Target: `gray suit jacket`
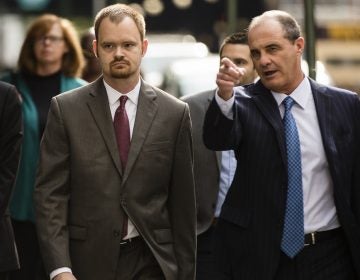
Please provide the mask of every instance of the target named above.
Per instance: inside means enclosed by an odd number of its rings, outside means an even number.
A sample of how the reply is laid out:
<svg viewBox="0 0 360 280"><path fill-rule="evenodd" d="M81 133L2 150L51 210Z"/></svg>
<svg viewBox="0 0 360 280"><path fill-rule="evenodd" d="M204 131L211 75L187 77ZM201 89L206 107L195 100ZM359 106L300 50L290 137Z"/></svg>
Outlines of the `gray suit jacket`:
<svg viewBox="0 0 360 280"><path fill-rule="evenodd" d="M88 85L53 98L51 104L48 121L41 144L41 153L35 192L36 218L42 254L48 272L60 267L71 267L76 278L82 280L115 279L120 246L120 233L122 229L124 213L129 217L155 256L166 278L170 280L187 280L194 279L196 242L195 197L193 175L193 163L190 115L188 105L158 89L154 88L142 81L136 117L127 164L123 174L121 166L107 95L101 76L98 80Z"/></svg>
<svg viewBox="0 0 360 280"><path fill-rule="evenodd" d="M19 161L22 136L22 119L20 99L15 87L0 81L0 272L15 270L19 268L19 261L9 214L8 205L12 189L14 185Z"/></svg>
<svg viewBox="0 0 360 280"><path fill-rule="evenodd" d="M187 95L181 98L181 99L189 104L193 132L194 154L194 173L196 194L197 210L197 234L201 234L211 226L214 216L219 189L221 156L221 152L217 152L207 149L203 142L203 125L206 112L215 94L215 90L211 90L192 95Z"/></svg>

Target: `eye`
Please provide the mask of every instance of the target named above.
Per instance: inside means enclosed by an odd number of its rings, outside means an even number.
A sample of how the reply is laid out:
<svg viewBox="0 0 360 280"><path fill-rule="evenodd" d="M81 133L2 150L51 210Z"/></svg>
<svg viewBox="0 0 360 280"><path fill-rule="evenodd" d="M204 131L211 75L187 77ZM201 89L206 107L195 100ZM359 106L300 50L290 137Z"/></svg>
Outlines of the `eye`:
<svg viewBox="0 0 360 280"><path fill-rule="evenodd" d="M235 59L233 60L234 64L236 64L238 66L246 65L248 62L246 60L242 59Z"/></svg>
<svg viewBox="0 0 360 280"><path fill-rule="evenodd" d="M272 45L268 47L267 50L267 51L271 53L275 52L280 48L276 47L278 46Z"/></svg>
<svg viewBox="0 0 360 280"><path fill-rule="evenodd" d="M102 46L103 49L106 50L112 50L114 47L114 45L110 43L103 43Z"/></svg>
<svg viewBox="0 0 360 280"><path fill-rule="evenodd" d="M260 57L260 52L255 50L252 50L251 53L251 57L256 60L258 60Z"/></svg>
<svg viewBox="0 0 360 280"><path fill-rule="evenodd" d="M134 47L135 45L135 44L131 42L126 42L128 43L124 43L123 47L126 49L129 49Z"/></svg>

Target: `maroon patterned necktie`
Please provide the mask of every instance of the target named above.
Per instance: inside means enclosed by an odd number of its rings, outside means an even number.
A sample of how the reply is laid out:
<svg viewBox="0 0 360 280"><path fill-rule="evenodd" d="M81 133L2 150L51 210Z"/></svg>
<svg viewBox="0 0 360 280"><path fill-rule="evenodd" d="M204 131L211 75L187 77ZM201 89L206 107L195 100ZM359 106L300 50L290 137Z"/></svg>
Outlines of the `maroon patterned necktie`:
<svg viewBox="0 0 360 280"><path fill-rule="evenodd" d="M114 118L114 125L116 136L119 153L121 163L123 172L125 169L126 164L130 145L130 130L128 117L125 108L125 104L128 98L127 96L120 96L120 104L116 111ZM125 214L123 225L122 238L124 238L127 234L128 223L128 219Z"/></svg>
<svg viewBox="0 0 360 280"><path fill-rule="evenodd" d="M125 170L126 163L127 161L130 144L130 130L128 117L125 108L125 104L128 98L127 96L121 96L120 99L120 104L116 111L114 118L114 125L116 136L117 142L122 168L122 170Z"/></svg>

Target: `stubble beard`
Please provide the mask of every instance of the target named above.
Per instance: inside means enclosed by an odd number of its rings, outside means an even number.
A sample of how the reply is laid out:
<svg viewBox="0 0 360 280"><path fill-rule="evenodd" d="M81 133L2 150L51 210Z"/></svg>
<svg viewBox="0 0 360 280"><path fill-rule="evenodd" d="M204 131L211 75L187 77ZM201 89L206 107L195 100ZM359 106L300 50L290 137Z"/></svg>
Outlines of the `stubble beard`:
<svg viewBox="0 0 360 280"><path fill-rule="evenodd" d="M112 68L110 68L110 74L112 78L121 79L126 79L130 77L133 73L134 72L126 69L122 70L117 69L115 70Z"/></svg>

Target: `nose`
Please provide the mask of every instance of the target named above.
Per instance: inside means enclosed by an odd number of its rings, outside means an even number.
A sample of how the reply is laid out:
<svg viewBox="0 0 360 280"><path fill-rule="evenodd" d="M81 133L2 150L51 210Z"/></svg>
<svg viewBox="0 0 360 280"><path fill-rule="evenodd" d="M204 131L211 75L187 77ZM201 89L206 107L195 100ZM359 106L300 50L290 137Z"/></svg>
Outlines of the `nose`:
<svg viewBox="0 0 360 280"><path fill-rule="evenodd" d="M266 66L270 64L271 63L271 59L270 58L266 53L262 53L260 57L259 62L261 66Z"/></svg>
<svg viewBox="0 0 360 280"><path fill-rule="evenodd" d="M117 46L115 52L115 57L120 58L124 56L123 53L122 47L121 46Z"/></svg>
<svg viewBox="0 0 360 280"><path fill-rule="evenodd" d="M44 37L41 39L41 43L45 45L47 45L51 43L51 41L49 37Z"/></svg>

